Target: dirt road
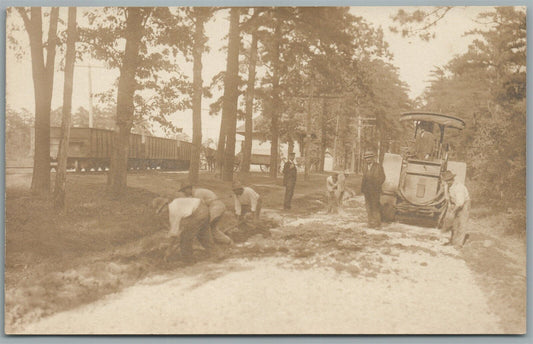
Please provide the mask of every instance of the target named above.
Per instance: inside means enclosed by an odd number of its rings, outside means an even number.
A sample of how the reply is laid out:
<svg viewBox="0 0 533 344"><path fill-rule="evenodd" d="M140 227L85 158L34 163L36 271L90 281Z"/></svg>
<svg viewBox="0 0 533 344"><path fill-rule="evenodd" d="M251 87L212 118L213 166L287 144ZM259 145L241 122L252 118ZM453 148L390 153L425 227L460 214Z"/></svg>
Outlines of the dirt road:
<svg viewBox="0 0 533 344"><path fill-rule="evenodd" d="M232 249L224 260L202 262L164 274L149 277L130 287L95 302L69 311L58 313L14 330L13 333L40 334L141 334L234 333L245 334L268 333L351 334L440 333L474 334L502 332L497 315L493 313L471 270L454 248L442 245L445 238L436 230L393 223L380 230L366 228L362 198L357 198L351 201L344 214L338 216L319 214L298 217L268 212L265 216L277 217L283 225L271 231L273 236L266 238L258 235Z"/></svg>

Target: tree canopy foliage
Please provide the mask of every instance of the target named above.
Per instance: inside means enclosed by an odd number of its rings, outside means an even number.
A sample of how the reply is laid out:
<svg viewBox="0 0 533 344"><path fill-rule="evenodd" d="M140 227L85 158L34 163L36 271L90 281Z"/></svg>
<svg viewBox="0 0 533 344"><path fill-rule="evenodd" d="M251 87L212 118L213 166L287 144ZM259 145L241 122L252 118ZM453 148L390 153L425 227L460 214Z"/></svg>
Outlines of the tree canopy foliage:
<svg viewBox="0 0 533 344"><path fill-rule="evenodd" d="M487 23L487 29L474 31L470 33L478 36L469 47L467 52L454 58L445 67L434 70L431 84L424 94L425 107L441 112L455 114L465 119L467 126L464 135L452 135L453 151L457 158L468 162L469 176L479 194L487 199L512 202L518 199L525 199L526 147L526 12L509 7L500 7L495 10L481 14L478 19Z"/></svg>
<svg viewBox="0 0 533 344"><path fill-rule="evenodd" d="M391 56L381 30L373 27L361 17L353 16L347 7L325 8L300 8L283 8L269 14L274 20L265 15L266 24L260 29L260 58L267 71L261 81L261 88L257 93L263 113L270 121L260 121L263 125L259 129L265 132L265 137L274 138L272 116L279 116L278 134L283 142L305 144L305 136L310 143L310 154L315 155L311 160L323 161L326 149L333 148L336 136L338 141L336 156L340 157L339 168L348 168L347 156L355 148L353 138L357 133L355 127L358 116L377 117L379 132L389 139L396 133L387 129L398 126L388 124L394 113L408 105L407 88L401 83L397 72L390 62ZM302 121L304 113L310 113L310 128L306 128ZM276 41L275 16L282 18L278 29L280 33ZM347 124L337 128L335 121ZM275 70L274 65L279 65L279 71ZM385 102L378 101L386 98ZM374 141L373 146L379 145Z"/></svg>

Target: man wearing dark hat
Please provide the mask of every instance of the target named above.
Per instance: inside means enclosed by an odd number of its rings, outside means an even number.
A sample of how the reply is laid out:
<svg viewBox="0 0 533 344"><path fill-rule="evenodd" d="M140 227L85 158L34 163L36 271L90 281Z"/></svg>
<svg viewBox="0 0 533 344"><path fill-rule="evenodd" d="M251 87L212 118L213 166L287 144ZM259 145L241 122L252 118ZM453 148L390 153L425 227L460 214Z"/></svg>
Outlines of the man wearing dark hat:
<svg viewBox="0 0 533 344"><path fill-rule="evenodd" d="M232 189L234 193L235 209L235 214L239 217L243 217L246 213L251 212L255 220L258 220L260 213L262 204L262 200L259 194L249 187L244 187L239 181L235 181L232 186Z"/></svg>
<svg viewBox="0 0 533 344"><path fill-rule="evenodd" d="M297 177L297 169L295 163L294 164L295 152L290 152L289 155L289 160L285 164L283 170L283 176L284 174L283 182L285 187L286 187L285 191L284 204L284 209L287 210L291 209L291 202L293 195Z"/></svg>
<svg viewBox="0 0 533 344"><path fill-rule="evenodd" d="M452 224L452 233L449 243L455 246L462 247L468 238L468 235L466 231L467 222L469 217L471 202L467 188L461 183L455 179L455 174L449 170L442 173L441 178L446 184L447 188L448 207L447 211L453 219Z"/></svg>
<svg viewBox="0 0 533 344"><path fill-rule="evenodd" d="M365 204L367 212L369 228L379 228L381 225L380 203L381 189L385 179L385 174L382 166L376 161L376 157L374 152L369 151L364 154L364 158L366 165L364 168L361 190L365 198Z"/></svg>
<svg viewBox="0 0 533 344"><path fill-rule="evenodd" d="M231 244L232 240L218 229L218 224L225 211L225 204L214 192L208 189L193 187L192 184L186 182L181 184L179 191L187 197L197 198L202 200L209 208L210 226L213 237L217 243L226 244Z"/></svg>

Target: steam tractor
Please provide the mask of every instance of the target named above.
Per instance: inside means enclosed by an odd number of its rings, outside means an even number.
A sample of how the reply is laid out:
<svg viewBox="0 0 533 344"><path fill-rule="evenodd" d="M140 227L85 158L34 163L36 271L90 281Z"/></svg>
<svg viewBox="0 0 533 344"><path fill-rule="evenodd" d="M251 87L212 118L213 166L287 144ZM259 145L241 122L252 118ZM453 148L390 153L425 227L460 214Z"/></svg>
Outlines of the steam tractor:
<svg viewBox="0 0 533 344"><path fill-rule="evenodd" d="M447 207L444 185L441 180L441 175L444 171L449 170L456 174L456 179L464 184L466 173L466 162L448 161L449 144L444 143L445 129L452 129L461 130L465 128L465 122L461 119L454 116L436 113L420 112L410 112L401 114L400 122L414 121L414 136L416 145L400 155L398 154L385 153L383 163L386 179L382 188L381 202L384 221L410 221L416 218L426 224L439 225ZM429 136L431 141L426 141ZM424 141L423 135L427 135Z"/></svg>

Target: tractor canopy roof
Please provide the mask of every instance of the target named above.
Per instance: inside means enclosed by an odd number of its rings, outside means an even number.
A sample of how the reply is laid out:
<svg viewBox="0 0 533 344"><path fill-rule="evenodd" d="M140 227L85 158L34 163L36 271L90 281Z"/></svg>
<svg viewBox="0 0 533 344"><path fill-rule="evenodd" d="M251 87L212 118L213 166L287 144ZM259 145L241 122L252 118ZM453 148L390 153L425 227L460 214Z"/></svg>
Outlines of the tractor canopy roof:
<svg viewBox="0 0 533 344"><path fill-rule="evenodd" d="M465 122L460 118L454 116L436 113L426 112L408 112L406 113L402 113L400 117L400 121L419 121L436 123L445 127L449 127L461 130L465 128Z"/></svg>

